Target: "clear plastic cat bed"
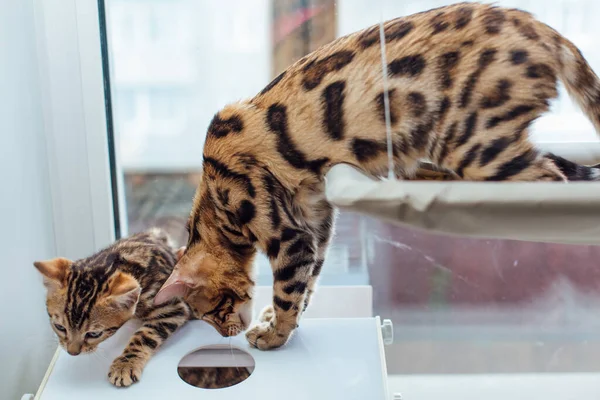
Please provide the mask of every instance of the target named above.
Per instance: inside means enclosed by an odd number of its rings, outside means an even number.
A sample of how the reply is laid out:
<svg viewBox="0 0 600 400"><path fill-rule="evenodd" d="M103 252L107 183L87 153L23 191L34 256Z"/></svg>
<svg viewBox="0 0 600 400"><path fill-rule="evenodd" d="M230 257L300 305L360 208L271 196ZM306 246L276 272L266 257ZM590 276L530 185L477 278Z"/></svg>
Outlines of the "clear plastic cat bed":
<svg viewBox="0 0 600 400"><path fill-rule="evenodd" d="M228 338L221 337L214 328L201 321L191 321L174 334L148 363L139 382L127 388L117 388L108 383L107 374L111 361L119 355L137 326L132 322L126 324L116 335L100 345L98 351L92 355L72 357L59 349L36 396L35 400L158 399L176 398L180 399L201 398L206 400L219 399L251 399L278 400L282 398L303 400L308 399L388 399L386 368L383 347L390 337L389 324L383 324L376 318L302 319L300 327L287 345L277 350L261 351L249 346L244 335ZM250 374L244 380L223 388L209 389L195 386L183 380L179 367L219 367L250 368ZM192 356L196 350L209 347L211 351Z"/></svg>
<svg viewBox="0 0 600 400"><path fill-rule="evenodd" d="M373 180L349 165L341 164L333 167L326 176L326 194L329 201L340 208L365 214L397 224L403 224L434 232L473 237L579 244L600 244L600 185L596 182L547 183L543 182L494 183L442 181L431 181Z"/></svg>

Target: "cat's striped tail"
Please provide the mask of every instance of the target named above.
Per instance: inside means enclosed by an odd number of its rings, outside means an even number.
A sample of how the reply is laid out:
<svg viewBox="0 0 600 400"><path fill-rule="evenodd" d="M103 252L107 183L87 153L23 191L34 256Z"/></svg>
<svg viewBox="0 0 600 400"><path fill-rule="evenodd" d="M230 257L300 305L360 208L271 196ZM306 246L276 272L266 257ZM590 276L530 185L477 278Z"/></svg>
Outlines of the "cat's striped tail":
<svg viewBox="0 0 600 400"><path fill-rule="evenodd" d="M544 157L551 159L566 177L568 181L600 181L600 164L589 166L581 165L551 153L547 153Z"/></svg>
<svg viewBox="0 0 600 400"><path fill-rule="evenodd" d="M555 33L555 39L558 49L558 76L565 86L567 91L594 125L596 131L600 136L600 80L587 61L579 49L571 42L557 33Z"/></svg>

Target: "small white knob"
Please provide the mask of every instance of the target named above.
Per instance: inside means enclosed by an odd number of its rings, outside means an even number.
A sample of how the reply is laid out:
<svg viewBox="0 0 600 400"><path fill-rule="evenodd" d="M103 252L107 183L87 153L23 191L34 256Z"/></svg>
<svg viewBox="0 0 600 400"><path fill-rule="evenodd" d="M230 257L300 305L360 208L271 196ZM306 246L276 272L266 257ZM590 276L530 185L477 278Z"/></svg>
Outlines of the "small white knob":
<svg viewBox="0 0 600 400"><path fill-rule="evenodd" d="M394 393L393 396L393 400L403 400L403 398L401 394L399 393Z"/></svg>
<svg viewBox="0 0 600 400"><path fill-rule="evenodd" d="M393 324L391 320L387 319L383 320L381 328L383 341L385 345L391 345L393 342L394 337L393 330Z"/></svg>
<svg viewBox="0 0 600 400"><path fill-rule="evenodd" d="M34 399L34 395L32 394L24 394L21 398L21 400L32 400Z"/></svg>

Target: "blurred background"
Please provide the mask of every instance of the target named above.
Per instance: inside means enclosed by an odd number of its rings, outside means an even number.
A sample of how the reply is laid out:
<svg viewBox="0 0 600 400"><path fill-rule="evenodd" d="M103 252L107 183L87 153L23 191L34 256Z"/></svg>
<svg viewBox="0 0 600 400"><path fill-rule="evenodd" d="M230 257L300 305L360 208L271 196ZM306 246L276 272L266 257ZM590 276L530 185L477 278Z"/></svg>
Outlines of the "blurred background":
<svg viewBox="0 0 600 400"><path fill-rule="evenodd" d="M600 370L600 289L599 248L591 247L443 237L395 226L343 211L339 216L336 237L322 273L321 285L372 285L374 294L374 314L394 320L396 343L386 349L389 374L435 374L585 372ZM448 1L296 0L230 0L221 2L197 0L106 0L114 119L118 169L125 191L120 205L122 235L156 225L168 229L181 245L186 241L184 226L201 169L203 143L206 129L214 113L226 103L254 95L282 70L309 52L336 38L387 19L445 5ZM498 3L528 10L576 43L595 69L600 71L600 52L594 42L600 31L595 17L600 10L596 2L584 0L556 1L499 1ZM561 90L561 99L553 104L553 113L536 122L533 138L540 143L586 144L597 140L592 127ZM259 284L269 285L272 272L264 256L258 259Z"/></svg>

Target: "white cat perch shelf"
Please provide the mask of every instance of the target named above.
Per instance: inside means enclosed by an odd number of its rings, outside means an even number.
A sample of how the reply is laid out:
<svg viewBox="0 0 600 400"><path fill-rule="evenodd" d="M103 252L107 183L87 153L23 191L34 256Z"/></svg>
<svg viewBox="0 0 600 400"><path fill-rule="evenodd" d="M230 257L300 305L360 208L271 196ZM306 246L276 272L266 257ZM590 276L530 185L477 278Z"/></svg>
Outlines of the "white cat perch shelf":
<svg viewBox="0 0 600 400"><path fill-rule="evenodd" d="M128 388L115 388L106 380L110 362L119 355L135 328L134 324L127 324L112 338L101 344L97 355L71 357L62 350L58 350L34 400L81 400L178 399L226 400L230 399L295 400L317 399L338 400L389 400L387 389L387 376L383 346L393 338L389 321L383 324L376 318L303 319L295 335L285 347L276 350L262 351L250 347L243 334L232 338L223 338L212 327L201 321L191 321L166 342L162 348L149 362L140 381ZM254 371L246 380L236 385L221 389L203 389L189 385L180 378L177 371L180 361L191 352L203 347L216 344L236 348L249 352L250 356L236 357L235 363L227 366L244 366L254 360ZM194 366L223 366L223 362L217 358L213 360L193 360Z"/></svg>
<svg viewBox="0 0 600 400"><path fill-rule="evenodd" d="M340 164L333 167L326 176L326 196L331 203L341 208L366 214L397 224L408 225L434 232L474 237L600 245L600 184L596 182L572 182L568 183L540 182L511 182L401 181L375 181L349 165Z"/></svg>

